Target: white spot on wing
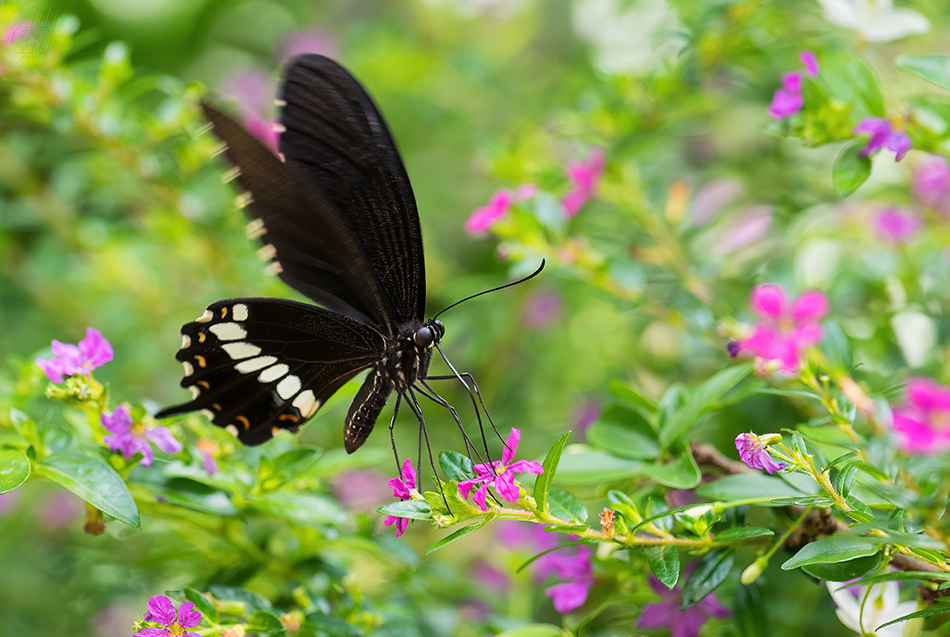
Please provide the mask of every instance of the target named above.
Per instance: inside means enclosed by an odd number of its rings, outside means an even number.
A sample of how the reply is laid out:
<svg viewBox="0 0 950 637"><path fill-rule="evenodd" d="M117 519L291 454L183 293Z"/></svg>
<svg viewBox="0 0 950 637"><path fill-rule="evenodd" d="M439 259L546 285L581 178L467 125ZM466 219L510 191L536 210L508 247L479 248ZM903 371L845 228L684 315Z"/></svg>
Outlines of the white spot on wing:
<svg viewBox="0 0 950 637"><path fill-rule="evenodd" d="M242 326L237 323L229 322L216 324L209 327L209 331L216 335L219 339L226 341L231 341L243 339L247 336L247 332Z"/></svg>
<svg viewBox="0 0 950 637"><path fill-rule="evenodd" d="M305 420L311 417L317 410L320 406L320 401L317 401L312 391L308 389L302 392L293 400L292 405L300 410L302 418Z"/></svg>
<svg viewBox="0 0 950 637"><path fill-rule="evenodd" d="M237 196L234 200L234 205L238 208L243 208L253 202L253 195L248 191Z"/></svg>
<svg viewBox="0 0 950 637"><path fill-rule="evenodd" d="M194 373L194 369L191 363L187 361L183 361L182 364L184 371L185 377L189 377Z"/></svg>
<svg viewBox="0 0 950 637"><path fill-rule="evenodd" d="M295 375L289 375L278 383L276 389L277 393L282 399L287 400L294 396L301 389L301 383L299 378Z"/></svg>
<svg viewBox="0 0 950 637"><path fill-rule="evenodd" d="M201 316L195 319L195 322L204 323L210 322L214 317L214 316L210 309L207 309Z"/></svg>
<svg viewBox="0 0 950 637"><path fill-rule="evenodd" d="M239 432L237 427L233 424L229 424L224 428L236 437L238 437Z"/></svg>
<svg viewBox="0 0 950 637"><path fill-rule="evenodd" d="M239 176L240 176L241 172L239 167L235 166L227 171L222 175L222 183L229 183Z"/></svg>
<svg viewBox="0 0 950 637"><path fill-rule="evenodd" d="M273 356L262 356L256 358L245 360L235 365L235 370L243 374L253 372L270 366L277 362L277 358Z"/></svg>
<svg viewBox="0 0 950 637"><path fill-rule="evenodd" d="M266 267L266 273L269 275L278 275L283 272L283 268L279 261L273 261Z"/></svg>
<svg viewBox="0 0 950 637"><path fill-rule="evenodd" d="M272 244L266 244L257 251L258 258L264 261L268 261L272 259L276 256L276 247Z"/></svg>
<svg viewBox="0 0 950 637"><path fill-rule="evenodd" d="M245 321L248 317L248 307L243 304L235 304L232 309L232 316L234 320L239 321Z"/></svg>
<svg viewBox="0 0 950 637"><path fill-rule="evenodd" d="M263 383L269 383L282 377L289 372L289 365L281 363L272 366L266 369L259 375L258 380Z"/></svg>
<svg viewBox="0 0 950 637"><path fill-rule="evenodd" d="M214 416L214 414L211 410L207 409L203 409L199 412L206 416L209 420L213 420Z"/></svg>
<svg viewBox="0 0 950 637"><path fill-rule="evenodd" d="M274 99L274 104L279 107L283 107L287 104L285 100L281 99Z"/></svg>
<svg viewBox="0 0 950 637"><path fill-rule="evenodd" d="M222 344L222 347L232 360L239 360L257 356L262 352L261 348L245 341Z"/></svg>
<svg viewBox="0 0 950 637"><path fill-rule="evenodd" d="M197 399L200 394L200 388L196 385L190 385L189 388L193 395L193 399Z"/></svg>
<svg viewBox="0 0 950 637"><path fill-rule="evenodd" d="M256 239L263 235L266 231L263 219L257 218L247 224L245 231L245 233L248 239Z"/></svg>
<svg viewBox="0 0 950 637"><path fill-rule="evenodd" d="M226 143L222 142L217 145L212 149L211 154L212 157L216 157L226 151L228 147Z"/></svg>
<svg viewBox="0 0 950 637"><path fill-rule="evenodd" d="M282 124L278 123L274 123L273 128L274 132L278 133L282 133L286 131L286 127Z"/></svg>
<svg viewBox="0 0 950 637"><path fill-rule="evenodd" d="M183 333L182 338L182 342L181 349L183 350L188 348L191 344L191 339L189 335Z"/></svg>

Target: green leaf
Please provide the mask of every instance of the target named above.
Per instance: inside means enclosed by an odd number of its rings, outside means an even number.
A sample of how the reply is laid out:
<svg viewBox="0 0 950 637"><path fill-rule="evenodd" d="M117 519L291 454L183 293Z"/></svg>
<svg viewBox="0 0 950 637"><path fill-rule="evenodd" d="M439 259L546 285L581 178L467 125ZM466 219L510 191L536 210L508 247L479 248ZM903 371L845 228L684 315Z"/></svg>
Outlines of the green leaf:
<svg viewBox="0 0 950 637"><path fill-rule="evenodd" d="M547 624L533 624L535 625L521 627L505 631L497 635L497 637L562 637L566 634L562 629L556 626Z"/></svg>
<svg viewBox="0 0 950 637"><path fill-rule="evenodd" d="M561 457L568 438L571 432L569 431L558 438L558 439L548 452L542 464L543 472L536 477L534 492L534 498L539 511L543 512L547 510L547 501L549 493L559 466Z"/></svg>
<svg viewBox="0 0 950 637"><path fill-rule="evenodd" d="M696 463L691 451L686 444L682 444L679 449L675 450L675 456L669 461L643 465L643 473L662 485L677 489L691 489L698 485L702 477L701 471Z"/></svg>
<svg viewBox="0 0 950 637"><path fill-rule="evenodd" d="M852 484L859 468L853 464L849 464L842 469L838 474L835 481L835 488L840 494L842 496L846 498L849 496Z"/></svg>
<svg viewBox="0 0 950 637"><path fill-rule="evenodd" d="M786 497L800 497L804 494L778 478L756 473L745 473L727 476L701 486L697 490L697 494L701 497L721 501L744 500L758 498L767 498L771 500ZM758 506L784 506L765 502Z"/></svg>
<svg viewBox="0 0 950 637"><path fill-rule="evenodd" d="M227 495L207 485L186 478L176 478L169 481L164 491L160 492L161 497L171 504L219 516L231 516L236 515L237 511Z"/></svg>
<svg viewBox="0 0 950 637"><path fill-rule="evenodd" d="M52 455L35 465L37 472L69 490L105 513L135 528L140 528L140 517L135 503L124 481L114 469L98 458L87 456L77 451L65 451Z"/></svg>
<svg viewBox="0 0 950 637"><path fill-rule="evenodd" d="M306 617L305 626L314 631L317 637L359 637L365 635L364 631L358 626L349 623L340 618L318 611L310 613Z"/></svg>
<svg viewBox="0 0 950 637"><path fill-rule="evenodd" d="M655 431L638 410L622 405L611 405L606 408L598 421L587 430L587 439L590 444L605 450L615 456L632 459L653 459L659 455L660 450Z"/></svg>
<svg viewBox="0 0 950 637"><path fill-rule="evenodd" d="M882 624L875 629L876 632L883 628L897 623L914 619L931 617L950 614L950 604L937 605L917 611Z"/></svg>
<svg viewBox="0 0 950 637"><path fill-rule="evenodd" d="M761 527L733 527L720 531L715 534L714 540L718 542L736 542L761 537L766 537L774 535L774 531L770 529Z"/></svg>
<svg viewBox="0 0 950 637"><path fill-rule="evenodd" d="M912 75L944 90L950 90L950 55L942 54L931 54L915 56L906 55L898 56L896 62L897 69L905 73Z"/></svg>
<svg viewBox="0 0 950 637"><path fill-rule="evenodd" d="M453 451L442 451L439 456L439 463L446 477L450 480L457 482L473 479L475 477L472 460L463 454Z"/></svg>
<svg viewBox="0 0 950 637"><path fill-rule="evenodd" d="M29 459L25 453L15 449L4 448L0 450L0 495L11 491L26 481L30 474L31 468Z"/></svg>
<svg viewBox="0 0 950 637"><path fill-rule="evenodd" d="M267 635L282 635L286 632L278 616L274 613L270 611L257 611L249 618L245 628L249 632Z"/></svg>
<svg viewBox="0 0 950 637"><path fill-rule="evenodd" d="M721 585L731 571L734 561L734 551L730 548L725 549L716 549L703 556L683 586L681 597L681 610L685 610L699 602Z"/></svg>
<svg viewBox="0 0 950 637"><path fill-rule="evenodd" d="M428 502L417 500L409 500L392 503L384 506L376 510L380 513L405 518L423 520L431 520L431 508Z"/></svg>
<svg viewBox="0 0 950 637"><path fill-rule="evenodd" d="M777 498L770 501L771 506L813 506L822 508L831 506L835 503L830 497L822 495L812 495L810 496L799 496L783 498Z"/></svg>
<svg viewBox="0 0 950 637"><path fill-rule="evenodd" d="M851 509L845 513L855 521L859 523L873 523L876 519L869 507L859 500L853 495L848 495L845 499Z"/></svg>
<svg viewBox="0 0 950 637"><path fill-rule="evenodd" d="M583 451L573 452L573 445L570 452L562 455L559 464L557 476L558 480L564 483L581 485L586 484L600 484L605 481L615 481L641 475L643 465L641 461L622 459L602 451L590 449Z"/></svg>
<svg viewBox="0 0 950 637"><path fill-rule="evenodd" d="M759 589L758 584L754 582L748 586L740 584L736 590L735 603L735 621L741 637L768 637L772 634L770 624L767 618L766 610Z"/></svg>
<svg viewBox="0 0 950 637"><path fill-rule="evenodd" d="M782 570L791 570L805 565L837 563L877 554L883 548L878 545L849 539L839 536L834 536L817 540L806 545L782 565Z"/></svg>
<svg viewBox="0 0 950 637"><path fill-rule="evenodd" d="M346 514L337 501L330 497L322 495L291 492L273 492L261 498L248 499L248 503L256 510L287 519L299 524L308 526L337 525L346 522Z"/></svg>
<svg viewBox="0 0 950 637"><path fill-rule="evenodd" d="M298 477L313 466L322 454L322 449L315 447L302 447L296 447L273 458L261 457L258 479L258 486L262 492L268 492L276 490Z"/></svg>
<svg viewBox="0 0 950 637"><path fill-rule="evenodd" d="M215 623L220 622L220 617L218 612L213 603L196 589L186 586L184 589L184 596L186 600L194 604L197 610L201 613L203 618Z"/></svg>
<svg viewBox="0 0 950 637"><path fill-rule="evenodd" d="M922 580L927 581L945 581L950 580L950 573L942 572L920 571L899 571L860 578L859 580L851 582L850 581L835 590L839 590L857 586L870 586L874 584L892 581Z"/></svg>
<svg viewBox="0 0 950 637"><path fill-rule="evenodd" d="M848 371L853 366L853 357L849 340L837 318L832 317L825 320L822 324L821 349L832 366L841 371Z"/></svg>
<svg viewBox="0 0 950 637"><path fill-rule="evenodd" d="M489 520L484 520L461 528L431 545L426 551L426 556L480 529L486 525Z"/></svg>
<svg viewBox="0 0 950 637"><path fill-rule="evenodd" d="M701 417L719 407L718 403L726 393L735 387L752 372L754 364L750 362L723 369L707 380L691 390L689 398L680 408L676 410L663 426L659 433L659 443L664 448L668 448L690 430L701 422Z"/></svg>
<svg viewBox="0 0 950 637"><path fill-rule="evenodd" d="M825 581L834 581L843 582L852 580L874 571L879 567L883 557L882 553L876 554L835 563L818 563L801 566L801 570L815 578Z"/></svg>
<svg viewBox="0 0 950 637"><path fill-rule="evenodd" d="M624 382L617 380L612 380L609 384L609 389L612 395L621 400L623 400L643 410L648 413L655 413L657 409L657 404L653 401L645 397L632 387Z"/></svg>
<svg viewBox="0 0 950 637"><path fill-rule="evenodd" d="M569 522L580 523L585 523L588 518L588 512L584 506L578 498L569 492L558 489L551 489L549 496L550 514L558 518Z"/></svg>
<svg viewBox="0 0 950 637"><path fill-rule="evenodd" d="M851 195L867 180L871 172L871 160L867 157L861 156L861 152L868 140L856 140L844 146L838 155L833 166L832 177L834 186L840 195L845 198Z"/></svg>
<svg viewBox="0 0 950 637"><path fill-rule="evenodd" d="M662 545L658 546L649 546L645 548L645 551L651 571L661 583L669 589L672 590L678 581L680 572L680 562L678 552L676 547L668 545Z"/></svg>
<svg viewBox="0 0 950 637"><path fill-rule="evenodd" d="M246 608L245 614L249 614L261 610L268 611L273 609L271 602L259 594L252 592L242 588L214 584L210 586L209 591L216 600L224 602L236 602L244 604Z"/></svg>
<svg viewBox="0 0 950 637"><path fill-rule="evenodd" d="M21 411L15 408L10 408L9 415L11 420L18 433L23 434L23 429L25 425L31 421L28 415Z"/></svg>

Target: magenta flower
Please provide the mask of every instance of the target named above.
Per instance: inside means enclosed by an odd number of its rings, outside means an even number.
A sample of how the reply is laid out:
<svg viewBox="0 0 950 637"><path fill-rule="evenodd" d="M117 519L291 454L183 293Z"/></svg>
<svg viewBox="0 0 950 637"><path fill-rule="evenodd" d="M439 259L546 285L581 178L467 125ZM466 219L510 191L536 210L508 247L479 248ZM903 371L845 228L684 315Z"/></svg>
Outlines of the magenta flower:
<svg viewBox="0 0 950 637"><path fill-rule="evenodd" d="M654 592L660 597L661 601L648 604L643 610L638 621L637 627L642 629L663 628L669 629L671 637L698 637L701 628L710 617L723 618L731 616L732 612L718 601L714 594L709 594L699 602L684 611L681 608L679 585L675 586L673 590L669 590L651 574L650 585ZM686 578L691 568L687 567L683 574Z"/></svg>
<svg viewBox="0 0 950 637"><path fill-rule="evenodd" d="M799 59L805 67L807 74L811 77L817 77L819 74L820 67L816 56L812 50L802 50L799 55Z"/></svg>
<svg viewBox="0 0 950 637"><path fill-rule="evenodd" d="M804 99L802 93L802 73L797 72L782 73L782 88L776 90L771 103L767 110L768 114L775 119L784 119L799 112L804 107Z"/></svg>
<svg viewBox="0 0 950 637"><path fill-rule="evenodd" d="M604 152L600 149L592 149L589 154L586 162L574 160L569 161L565 169L568 178L572 185L572 189L566 194L562 201L562 205L568 218L573 218L587 201L592 197L603 174L605 162Z"/></svg>
<svg viewBox="0 0 950 637"><path fill-rule="evenodd" d="M51 344L53 356L47 360L36 358L36 364L41 367L51 381L57 383L63 382L65 376L70 376L77 374L88 375L92 370L105 364L113 359L113 351L111 346L101 333L93 328L89 327L86 332L86 337L76 345L62 343L54 339Z"/></svg>
<svg viewBox="0 0 950 637"><path fill-rule="evenodd" d="M170 599L161 595L156 595L149 600L148 610L144 617L145 620L159 624L165 628L153 627L147 628L138 633L133 637L202 637L197 633L185 630L196 627L201 623L201 613L193 610L195 605L190 602L182 603L177 612L177 619L174 605Z"/></svg>
<svg viewBox="0 0 950 637"><path fill-rule="evenodd" d="M515 203L531 198L536 194L537 189L535 184L524 184L513 192L507 189L501 189L493 193L488 204L475 209L464 225L465 232L469 234L477 234L485 231L506 215Z"/></svg>
<svg viewBox="0 0 950 637"><path fill-rule="evenodd" d="M278 154L279 140L279 134L275 128L275 122L271 120L265 120L254 113L246 110L243 114L244 123L249 132L253 135L275 154Z"/></svg>
<svg viewBox="0 0 950 637"><path fill-rule="evenodd" d="M333 58L339 57L339 46L336 38L328 32L306 29L301 29L291 33L283 39L278 48L276 57L284 64L293 57L308 53L317 53Z"/></svg>
<svg viewBox="0 0 950 637"><path fill-rule="evenodd" d="M876 230L880 238L891 243L907 243L920 229L923 223L910 212L896 208L889 208L879 213L876 217Z"/></svg>
<svg viewBox="0 0 950 637"><path fill-rule="evenodd" d="M401 500L406 501L411 499L411 490L416 488L416 473L411 464L411 459L407 458L403 464L401 471L401 477L394 478L389 480L389 485L393 490L393 497L399 497ZM390 515L384 522L387 527L395 523L397 528L396 537L398 537L406 531L409 519Z"/></svg>
<svg viewBox="0 0 950 637"><path fill-rule="evenodd" d="M888 119L873 117L866 117L851 131L856 135L869 135L870 139L861 152L861 156L868 156L877 152L883 147L896 153L896 161L900 161L912 147L911 139L905 132L895 130Z"/></svg>
<svg viewBox="0 0 950 637"><path fill-rule="evenodd" d="M776 434L770 436L760 437L751 432L739 434L734 441L741 460L751 468L766 470L770 475L785 468L786 464L774 460L767 449L768 445L781 440L781 436Z"/></svg>
<svg viewBox="0 0 950 637"><path fill-rule="evenodd" d="M482 588L486 588L500 592L505 592L509 589L511 584L510 577L505 573L497 569L489 563L485 561L479 561L472 567L471 574L473 579L478 582Z"/></svg>
<svg viewBox="0 0 950 637"><path fill-rule="evenodd" d="M914 190L917 197L923 204L945 213L950 211L950 167L945 157L938 155L931 155L929 160L921 165L914 173Z"/></svg>
<svg viewBox="0 0 950 637"><path fill-rule="evenodd" d="M763 319L755 326L752 335L729 347L730 356L734 356L744 351L769 361L778 361L782 370L791 373L797 373L805 349L819 342L822 334L819 322L828 312L828 298L820 291L808 291L799 296L789 309L785 291L779 286L772 284L760 284L752 290L750 304L754 312Z"/></svg>
<svg viewBox="0 0 950 637"><path fill-rule="evenodd" d="M19 21L2 31L2 35L0 35L0 45L7 47L12 45L19 39L32 33L34 28L31 21Z"/></svg>
<svg viewBox="0 0 950 637"><path fill-rule="evenodd" d="M147 467L152 463L153 457L151 443L155 443L161 450L170 453L176 453L182 450L183 446L176 440L171 432L167 427L159 426L146 427L144 423L134 423L127 404L120 404L111 415L103 413L101 417L101 423L112 435L106 435L102 441L114 451L121 451L127 460L137 453L142 453L143 457L140 464Z"/></svg>
<svg viewBox="0 0 950 637"><path fill-rule="evenodd" d="M950 387L938 384L930 378L916 377L909 380L906 389L906 404L893 410L893 428L899 434L901 450L908 453L934 454L950 449Z"/></svg>
<svg viewBox="0 0 950 637"><path fill-rule="evenodd" d="M511 502L517 502L520 494L520 487L514 482L514 474L527 472L538 475L544 472L542 466L539 462L521 460L512 462L520 439L520 430L512 428L502 455L502 460L489 463L480 463L473 466L477 478L460 482L458 488L463 498L467 499L474 486L480 485L471 498L483 511L487 511L486 499L488 486L493 483L496 491L505 500Z"/></svg>
<svg viewBox="0 0 950 637"><path fill-rule="evenodd" d="M236 101L240 106L243 113L253 113L259 116L271 109L274 92L274 79L267 73L259 69L251 67L244 67L236 70L226 77L220 85L219 92L223 95Z"/></svg>
<svg viewBox="0 0 950 637"><path fill-rule="evenodd" d="M553 573L558 577L569 581L553 585L545 589L545 595L552 599L555 610L561 613L568 613L583 605L587 599L589 591L594 583L591 558L592 554L591 550L583 546L577 546L575 555L566 555L561 551L546 555L540 560L535 572L536 576L543 577Z"/></svg>

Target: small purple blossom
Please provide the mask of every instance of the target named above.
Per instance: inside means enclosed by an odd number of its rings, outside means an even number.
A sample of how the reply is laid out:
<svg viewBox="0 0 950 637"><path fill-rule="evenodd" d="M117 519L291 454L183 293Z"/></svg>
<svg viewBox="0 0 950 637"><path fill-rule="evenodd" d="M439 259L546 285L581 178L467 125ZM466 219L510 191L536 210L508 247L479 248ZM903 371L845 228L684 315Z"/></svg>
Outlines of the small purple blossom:
<svg viewBox="0 0 950 637"><path fill-rule="evenodd" d="M590 590L594 583L591 556L591 550L583 546L577 546L575 554L567 555L560 551L546 555L538 565L535 572L538 577L543 577L552 573L562 579L569 580L551 586L545 589L545 595L552 599L555 610L561 613L568 613L583 605L586 601Z"/></svg>
<svg viewBox="0 0 950 637"><path fill-rule="evenodd" d="M165 628L153 627L147 628L138 633L133 637L201 637L198 633L185 630L196 627L201 623L201 613L194 610L194 603L184 601L178 609L177 614L173 603L168 597L162 595L152 596L149 602L145 620L159 624Z"/></svg>
<svg viewBox="0 0 950 637"><path fill-rule="evenodd" d="M565 171L573 188L563 197L562 204L567 218L573 218L583 206L593 195L604 172L605 158L603 150L596 148L591 150L586 161L571 160L566 164Z"/></svg>
<svg viewBox="0 0 950 637"><path fill-rule="evenodd" d="M54 339L51 344L53 357L45 360L40 358L36 358L36 364L41 367L51 381L57 383L63 382L65 377L77 374L88 375L92 370L105 364L113 359L113 351L111 346L101 333L93 328L87 327L86 336L76 345L62 343Z"/></svg>
<svg viewBox="0 0 950 637"><path fill-rule="evenodd" d="M736 436L735 443L741 461L751 468L766 470L770 475L785 468L785 464L774 460L766 448L772 441L776 442L781 439L781 435L773 434L772 436L760 437L753 433L743 433ZM776 435L778 440L773 440Z"/></svg>
<svg viewBox="0 0 950 637"><path fill-rule="evenodd" d="M147 467L152 463L153 457L151 443L155 443L161 450L170 453L176 453L182 450L183 446L176 440L171 432L167 427L159 426L146 427L143 423L137 423L133 421L128 405L123 404L116 407L112 415L103 413L101 417L101 423L111 434L104 437L103 442L109 446L112 451L121 451L127 460L137 453L142 453L143 457L140 464Z"/></svg>
<svg viewBox="0 0 950 637"><path fill-rule="evenodd" d="M648 604L643 610L636 626L641 629L664 628L670 629L670 637L698 637L701 628L710 617L721 618L728 617L733 613L718 601L714 594L710 594L694 605L684 611L681 608L679 584L670 591L651 574L650 585L654 592L660 597L661 601ZM690 566L684 572L684 577L688 576Z"/></svg>
<svg viewBox="0 0 950 637"><path fill-rule="evenodd" d="M403 502L412 499L411 490L416 489L416 473L411 464L411 459L407 457L401 469L401 477L394 478L389 480L389 485L393 490L393 497L399 497ZM409 519L390 515L384 522L387 527L396 523L396 537L400 536L406 531Z"/></svg>
<svg viewBox="0 0 950 637"><path fill-rule="evenodd" d="M807 74L811 77L816 77L819 75L820 67L816 56L814 52L810 50L802 50L799 55L799 59L804 66Z"/></svg>
<svg viewBox="0 0 950 637"><path fill-rule="evenodd" d="M950 212L950 166L944 156L938 155L931 155L926 162L923 162L914 174L914 191L919 201L929 207L944 213Z"/></svg>
<svg viewBox="0 0 950 637"><path fill-rule="evenodd" d="M730 355L745 351L768 361L778 361L783 372L797 373L805 349L819 342L822 334L820 321L828 312L828 298L820 291L810 291L803 293L789 306L784 288L773 284L760 284L751 291L750 304L753 310L763 320L755 326L752 335L738 342L738 351L733 344L729 346Z"/></svg>
<svg viewBox="0 0 950 637"><path fill-rule="evenodd" d="M514 191L503 189L497 190L491 197L487 205L475 209L464 225L465 232L469 234L478 234L487 230L498 221L508 214L514 204L533 197L537 191L536 185L528 183L521 186Z"/></svg>
<svg viewBox="0 0 950 637"><path fill-rule="evenodd" d="M890 208L876 214L876 228L878 236L883 240L893 243L907 243L920 229L923 223L912 212L895 208Z"/></svg>
<svg viewBox="0 0 950 637"><path fill-rule="evenodd" d="M479 582L482 587L501 592L505 592L509 589L511 584L510 577L505 573L497 569L489 563L485 561L478 561L472 568L472 579Z"/></svg>
<svg viewBox="0 0 950 637"><path fill-rule="evenodd" d="M458 488L463 498L467 499L475 486L479 485L471 499L484 511L487 511L486 499L488 486L492 483L499 495L508 502L517 502L520 494L520 487L515 483L514 474L527 472L538 475L544 472L540 462L520 460L512 463L520 438L520 430L512 428L505 447L501 461L475 464L473 468L478 477L460 482Z"/></svg>
<svg viewBox="0 0 950 637"><path fill-rule="evenodd" d="M883 148L896 152L896 161L900 161L912 147L912 142L906 132L895 130L890 121L884 118L872 117L866 117L852 130L853 134L871 136L860 155L866 157L877 152Z"/></svg>

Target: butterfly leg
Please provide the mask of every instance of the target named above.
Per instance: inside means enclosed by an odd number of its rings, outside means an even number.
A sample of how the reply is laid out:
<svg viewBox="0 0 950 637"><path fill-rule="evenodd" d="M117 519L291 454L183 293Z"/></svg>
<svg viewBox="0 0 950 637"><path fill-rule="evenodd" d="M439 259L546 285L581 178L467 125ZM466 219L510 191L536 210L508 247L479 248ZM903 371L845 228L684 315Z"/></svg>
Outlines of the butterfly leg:
<svg viewBox="0 0 950 637"><path fill-rule="evenodd" d="M422 379L417 380L422 386L415 385L414 388L421 395L450 411L462 435L466 450L466 454L471 458L473 453L479 462L484 462L465 430L458 414L454 407L438 394Z"/></svg>
<svg viewBox="0 0 950 637"><path fill-rule="evenodd" d="M402 477L400 461L394 438L394 427L399 408L404 394L400 393L397 393L397 397L393 413L389 427L392 447L397 470L397 475Z"/></svg>
<svg viewBox="0 0 950 637"><path fill-rule="evenodd" d="M431 467L447 510L450 515L452 514L445 495L443 485L435 466L431 448L429 441L422 409L415 395L412 386L406 387L408 396L407 403L417 418L420 426L419 455L420 466L421 464L421 442L424 435ZM421 475L416 486L421 485Z"/></svg>

